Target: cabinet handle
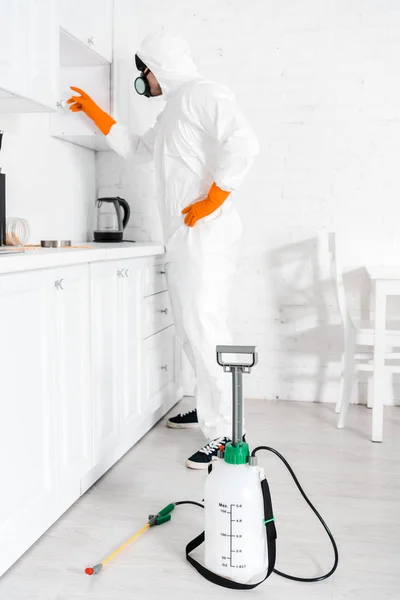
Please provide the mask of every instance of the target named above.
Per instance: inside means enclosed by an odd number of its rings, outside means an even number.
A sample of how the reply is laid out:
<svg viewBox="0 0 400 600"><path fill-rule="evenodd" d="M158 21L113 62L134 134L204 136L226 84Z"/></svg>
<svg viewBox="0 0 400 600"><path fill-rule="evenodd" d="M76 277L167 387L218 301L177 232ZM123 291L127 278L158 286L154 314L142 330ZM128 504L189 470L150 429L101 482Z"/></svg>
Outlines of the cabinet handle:
<svg viewBox="0 0 400 600"><path fill-rule="evenodd" d="M127 277L128 279L129 275L129 269L125 269L125 277Z"/></svg>
<svg viewBox="0 0 400 600"><path fill-rule="evenodd" d="M93 46L95 45L95 41L93 36L91 37L89 37L87 41L88 45Z"/></svg>
<svg viewBox="0 0 400 600"><path fill-rule="evenodd" d="M65 109L66 105L66 102L63 100L56 102L56 106L60 109Z"/></svg>
<svg viewBox="0 0 400 600"><path fill-rule="evenodd" d="M60 289L63 290L64 290L63 283L64 280L62 278L59 283Z"/></svg>
<svg viewBox="0 0 400 600"><path fill-rule="evenodd" d="M161 309L160 312L165 314L166 316L168 313L168 308L164 308L166 309Z"/></svg>
<svg viewBox="0 0 400 600"><path fill-rule="evenodd" d="M165 371L168 371L168 365L163 365L165 366L161 366L161 369Z"/></svg>
<svg viewBox="0 0 400 600"><path fill-rule="evenodd" d="M60 280L55 281L55 284L54 284L57 289L59 289L64 290L63 283L64 280L62 279Z"/></svg>
<svg viewBox="0 0 400 600"><path fill-rule="evenodd" d="M123 272L122 270L118 270L117 272L117 276L120 277L124 277Z"/></svg>
<svg viewBox="0 0 400 600"><path fill-rule="evenodd" d="M160 271L159 272L160 275L165 275L166 273L166 271L164 270Z"/></svg>

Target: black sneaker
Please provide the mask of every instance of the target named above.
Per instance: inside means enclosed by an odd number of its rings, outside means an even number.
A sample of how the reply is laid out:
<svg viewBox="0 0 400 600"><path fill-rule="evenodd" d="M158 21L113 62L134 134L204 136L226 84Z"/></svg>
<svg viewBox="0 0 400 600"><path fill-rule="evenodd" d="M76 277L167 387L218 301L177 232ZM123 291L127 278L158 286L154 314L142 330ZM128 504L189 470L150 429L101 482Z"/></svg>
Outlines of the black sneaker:
<svg viewBox="0 0 400 600"><path fill-rule="evenodd" d="M199 427L199 424L197 414L197 410L193 409L185 413L180 414L167 420L167 426L171 428L178 429L180 428L185 429L195 428Z"/></svg>
<svg viewBox="0 0 400 600"><path fill-rule="evenodd" d="M195 453L187 460L186 465L188 468L200 470L203 469L207 469L209 465L212 461L217 460L218 451L222 445L224 447L230 441L230 438L225 437L221 437L211 441L206 445L200 449Z"/></svg>

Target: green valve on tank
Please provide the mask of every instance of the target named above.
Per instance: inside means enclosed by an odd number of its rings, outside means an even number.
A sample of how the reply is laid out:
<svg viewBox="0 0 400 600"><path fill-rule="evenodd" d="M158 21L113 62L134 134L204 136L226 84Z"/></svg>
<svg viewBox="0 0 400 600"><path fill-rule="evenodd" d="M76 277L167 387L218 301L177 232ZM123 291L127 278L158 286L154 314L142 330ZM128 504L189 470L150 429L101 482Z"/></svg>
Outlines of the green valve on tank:
<svg viewBox="0 0 400 600"><path fill-rule="evenodd" d="M242 442L238 442L235 447L230 441L225 447L224 459L226 463L231 464L240 465L247 464L249 460L250 452L248 443Z"/></svg>

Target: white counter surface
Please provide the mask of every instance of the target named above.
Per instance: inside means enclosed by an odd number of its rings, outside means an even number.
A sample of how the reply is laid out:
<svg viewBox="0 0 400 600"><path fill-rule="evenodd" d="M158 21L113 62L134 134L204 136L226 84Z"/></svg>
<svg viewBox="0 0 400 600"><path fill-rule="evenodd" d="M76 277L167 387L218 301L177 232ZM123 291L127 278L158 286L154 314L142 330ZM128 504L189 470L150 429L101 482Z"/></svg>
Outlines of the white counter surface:
<svg viewBox="0 0 400 600"><path fill-rule="evenodd" d="M0 274L55 267L64 266L109 260L115 260L163 255L166 251L162 243L145 242L131 243L127 242L119 243L110 243L72 242L72 245L83 246L90 246L90 248L78 248L48 249L36 248L27 250L23 253L0 255Z"/></svg>

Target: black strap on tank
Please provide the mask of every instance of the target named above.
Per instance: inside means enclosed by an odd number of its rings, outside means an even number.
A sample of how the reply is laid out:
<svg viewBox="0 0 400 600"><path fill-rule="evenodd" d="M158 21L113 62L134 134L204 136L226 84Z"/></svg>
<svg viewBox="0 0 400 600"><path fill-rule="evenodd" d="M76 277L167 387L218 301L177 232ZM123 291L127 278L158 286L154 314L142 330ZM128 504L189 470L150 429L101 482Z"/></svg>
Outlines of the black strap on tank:
<svg viewBox="0 0 400 600"><path fill-rule="evenodd" d="M207 580L222 587L239 590L250 590L255 588L265 581L271 574L274 568L276 559L276 543L277 535L273 513L272 502L268 483L265 478L261 483L264 506L264 519L266 530L268 554L268 570L266 575L263 580L255 584L242 584L218 575L209 570L192 557L191 553L205 541L205 531L186 545L186 557L189 563Z"/></svg>

